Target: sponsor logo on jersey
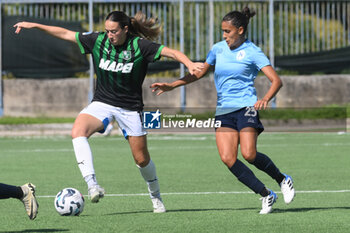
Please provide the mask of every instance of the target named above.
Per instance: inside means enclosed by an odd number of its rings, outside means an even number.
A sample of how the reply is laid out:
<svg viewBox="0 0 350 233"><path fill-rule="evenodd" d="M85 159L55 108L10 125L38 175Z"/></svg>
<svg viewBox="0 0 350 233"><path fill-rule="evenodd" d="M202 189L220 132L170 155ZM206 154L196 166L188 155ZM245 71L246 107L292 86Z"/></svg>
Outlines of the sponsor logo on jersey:
<svg viewBox="0 0 350 233"><path fill-rule="evenodd" d="M128 63L122 64L124 63L118 63L114 61L107 60L101 59L99 64L99 68L103 69L103 70L115 72L127 73L131 73L133 66L134 63Z"/></svg>

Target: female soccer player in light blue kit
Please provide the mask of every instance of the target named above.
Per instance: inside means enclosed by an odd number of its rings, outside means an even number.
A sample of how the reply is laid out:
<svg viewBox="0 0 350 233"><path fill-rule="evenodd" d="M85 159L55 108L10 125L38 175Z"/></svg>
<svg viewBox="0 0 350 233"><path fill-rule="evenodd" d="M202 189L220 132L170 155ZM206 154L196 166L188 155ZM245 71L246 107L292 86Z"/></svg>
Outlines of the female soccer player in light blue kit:
<svg viewBox="0 0 350 233"><path fill-rule="evenodd" d="M282 83L279 77L272 67L269 61L260 48L245 38L248 23L250 18L256 14L250 11L246 6L242 12L234 11L230 12L223 18L221 26L224 40L215 44L210 51L208 55L202 71L196 72L192 75L188 75L172 83L155 83L151 85L153 92L158 91L157 95L175 88L179 86L188 84L197 80L204 76L211 66L215 66L215 84L217 91L217 106L215 120L221 121L221 127L216 128L216 142L221 159L237 179L256 193L262 195L262 208L259 214L266 214L272 212L272 206L276 201L277 197L276 193L266 187L243 162L237 159L238 147L240 145L242 156L251 164L270 175L279 185L283 194L285 203L289 204L293 199L295 195L292 178L286 174L282 174L269 157L262 153L256 151L257 136L265 129L259 119L258 110L266 108L268 103L276 94L281 87ZM271 82L271 86L263 98L258 100L254 86L254 81L260 69Z"/></svg>

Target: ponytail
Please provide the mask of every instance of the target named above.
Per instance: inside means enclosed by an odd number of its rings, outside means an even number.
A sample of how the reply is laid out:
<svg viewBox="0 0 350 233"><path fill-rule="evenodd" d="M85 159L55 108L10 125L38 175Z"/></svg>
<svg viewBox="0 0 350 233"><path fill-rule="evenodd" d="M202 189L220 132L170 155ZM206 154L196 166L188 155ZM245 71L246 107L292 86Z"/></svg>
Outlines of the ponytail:
<svg viewBox="0 0 350 233"><path fill-rule="evenodd" d="M159 23L157 18L150 17L152 18L147 18L146 15L140 11L136 13L134 17L131 17L131 22L130 33L139 36L153 41L157 39L160 34L161 30L161 27Z"/></svg>
<svg viewBox="0 0 350 233"><path fill-rule="evenodd" d="M251 18L257 13L254 11L251 12L249 8L248 7L244 7L244 8L241 13L246 16L246 17L248 21L248 24L250 19Z"/></svg>

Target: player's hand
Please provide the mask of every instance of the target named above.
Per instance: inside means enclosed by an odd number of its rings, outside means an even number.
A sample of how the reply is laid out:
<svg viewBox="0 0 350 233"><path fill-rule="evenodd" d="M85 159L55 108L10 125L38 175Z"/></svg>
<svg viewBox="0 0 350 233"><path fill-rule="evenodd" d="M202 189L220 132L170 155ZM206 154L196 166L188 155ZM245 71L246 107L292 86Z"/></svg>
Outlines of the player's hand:
<svg viewBox="0 0 350 233"><path fill-rule="evenodd" d="M13 27L15 27L16 28L15 33L18 34L19 34L22 28L26 28L27 29L32 28L36 25L34 23L26 22L20 22L16 23Z"/></svg>
<svg viewBox="0 0 350 233"><path fill-rule="evenodd" d="M194 73L194 72L198 71L202 71L204 68L204 63L197 62L193 63L193 61L191 65L189 65L188 69L190 74L193 75Z"/></svg>
<svg viewBox="0 0 350 233"><path fill-rule="evenodd" d="M262 100L259 100L256 102L254 106L256 110L261 110L261 109L265 110L266 109L268 104L268 100L264 99L260 99Z"/></svg>
<svg viewBox="0 0 350 233"><path fill-rule="evenodd" d="M170 91L174 89L174 87L173 87L168 83L154 83L149 87L151 88L155 88L151 91L153 92L157 92L156 95L158 96L163 93L167 91Z"/></svg>

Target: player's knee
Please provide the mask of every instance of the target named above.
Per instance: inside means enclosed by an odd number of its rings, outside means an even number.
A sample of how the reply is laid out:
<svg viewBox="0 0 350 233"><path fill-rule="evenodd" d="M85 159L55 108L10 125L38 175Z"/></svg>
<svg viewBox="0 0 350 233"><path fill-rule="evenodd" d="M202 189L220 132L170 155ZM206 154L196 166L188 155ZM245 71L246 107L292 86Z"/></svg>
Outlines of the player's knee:
<svg viewBox="0 0 350 233"><path fill-rule="evenodd" d="M245 160L250 163L254 162L256 157L256 151L254 150L250 150L252 151L242 151L242 155Z"/></svg>
<svg viewBox="0 0 350 233"><path fill-rule="evenodd" d="M150 159L146 157L142 157L142 158L135 159L135 163L140 167L144 167L147 166L150 161Z"/></svg>
<svg viewBox="0 0 350 233"><path fill-rule="evenodd" d="M77 130L74 128L73 128L71 132L71 135L72 139L79 137L78 135L79 135Z"/></svg>
<svg viewBox="0 0 350 233"><path fill-rule="evenodd" d="M87 132L87 131L80 128L74 127L73 128L71 132L71 136L73 139L79 137L88 137Z"/></svg>
<svg viewBox="0 0 350 233"><path fill-rule="evenodd" d="M232 167L236 160L236 156L233 155L235 154L229 153L224 153L220 155L222 162L228 167Z"/></svg>

